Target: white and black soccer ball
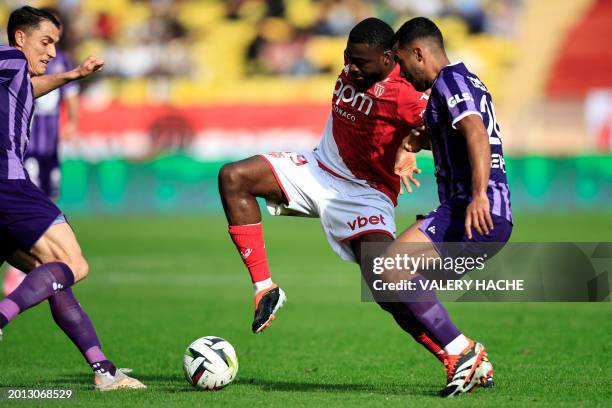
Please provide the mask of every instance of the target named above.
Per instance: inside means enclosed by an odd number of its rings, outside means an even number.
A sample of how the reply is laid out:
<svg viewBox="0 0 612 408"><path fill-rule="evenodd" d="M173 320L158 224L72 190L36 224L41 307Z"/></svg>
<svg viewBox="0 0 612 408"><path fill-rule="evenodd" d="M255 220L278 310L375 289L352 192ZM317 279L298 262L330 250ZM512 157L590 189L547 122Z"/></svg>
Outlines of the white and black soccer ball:
<svg viewBox="0 0 612 408"><path fill-rule="evenodd" d="M210 390L217 390L227 385L233 381L238 371L238 362L235 350L231 344L223 338L212 336L206 336L196 340L189 345L186 350L183 359L184 374L188 382L196 388Z"/></svg>

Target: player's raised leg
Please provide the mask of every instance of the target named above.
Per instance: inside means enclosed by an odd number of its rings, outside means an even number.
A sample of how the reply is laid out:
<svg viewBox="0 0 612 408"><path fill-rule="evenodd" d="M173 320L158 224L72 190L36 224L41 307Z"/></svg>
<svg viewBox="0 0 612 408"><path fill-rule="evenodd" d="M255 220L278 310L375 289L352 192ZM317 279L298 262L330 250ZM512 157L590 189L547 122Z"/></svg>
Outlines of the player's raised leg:
<svg viewBox="0 0 612 408"><path fill-rule="evenodd" d="M446 353L442 347L438 345L428 332L426 328L418 321L407 306L401 303L382 301L375 299L380 307L384 310L390 313L396 322L402 329L413 337L415 341L422 345L435 357L443 364L446 358ZM369 233L356 238L351 241L351 245L361 269L362 275L367 284L371 289L373 280L376 276L373 273L372 258L364 259L362 256L363 245L370 243L386 243L390 244L394 241L389 235L381 233ZM373 258L382 254L370 254Z"/></svg>
<svg viewBox="0 0 612 408"><path fill-rule="evenodd" d="M221 169L219 175L219 190L223 206L229 226L228 232L249 272L254 287L255 297L255 313L252 327L253 333L259 333L269 326L270 322L275 319L275 315L285 301L286 297L282 289L272 281L269 269L264 240L261 212L255 197L261 197L271 202L278 203L287 203L287 199L268 162L261 156L255 156L244 160L224 165Z"/></svg>
<svg viewBox="0 0 612 408"><path fill-rule="evenodd" d="M80 247L72 230L65 221L51 226L35 244L29 252L18 250L8 261L22 270L30 271L22 283L6 298L0 302L0 328L5 326L20 313L46 299L49 300L52 316L57 324L78 348L94 372L96 389L104 391L122 388L146 388L141 382L126 375L118 370L115 366L103 353L95 330L91 321L74 296L70 286L86 277L89 270L88 264L82 255Z"/></svg>

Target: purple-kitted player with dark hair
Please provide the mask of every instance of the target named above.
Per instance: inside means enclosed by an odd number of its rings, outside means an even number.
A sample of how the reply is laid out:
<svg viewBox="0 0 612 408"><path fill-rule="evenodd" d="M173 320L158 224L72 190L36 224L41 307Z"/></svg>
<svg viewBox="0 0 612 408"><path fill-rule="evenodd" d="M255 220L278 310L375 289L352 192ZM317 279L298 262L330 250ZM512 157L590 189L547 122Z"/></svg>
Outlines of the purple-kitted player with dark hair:
<svg viewBox="0 0 612 408"><path fill-rule="evenodd" d="M71 286L87 276L89 268L72 229L59 209L30 179L24 167L24 158L30 136L30 125L34 108L34 99L50 92L72 81L86 77L103 68L104 62L91 56L76 68L62 73L44 75L50 62L56 55L55 45L59 39L60 22L51 13L27 6L10 13L7 30L10 46L0 46L0 264L6 260L12 265L28 273L22 283L9 295L0 302L0 333L20 313L48 299L54 320L79 349L94 371L96 389L103 391L125 388L145 388L142 383L119 370L103 353L93 325L72 293Z"/></svg>
<svg viewBox="0 0 612 408"><path fill-rule="evenodd" d="M24 164L30 179L35 184L50 198L54 201L59 195L59 190L61 174L58 150L60 137L60 110L63 103L66 107L67 115L67 121L61 132L62 139L73 138L78 128L79 90L78 82L73 81L36 99L28 146L26 152ZM47 69L47 74L55 74L68 71L73 68L64 52L56 46L56 57L49 62ZM3 285L3 291L5 296L11 293L21 282L25 277L24 273L12 266L6 269ZM46 8L41 9L50 12L62 23L57 11ZM60 27L60 39L64 28Z"/></svg>
<svg viewBox="0 0 612 408"><path fill-rule="evenodd" d="M403 75L419 91L431 90L425 114L425 127L412 132L403 142L404 149L413 152L431 148L434 158L440 206L412 225L392 244L387 253L391 256L407 249L401 243L419 243L418 251L408 256L442 257L472 255L491 242L494 250L487 253L491 256L507 242L512 232L512 217L499 126L497 122L491 96L482 81L460 62L451 64L445 52L442 34L436 25L426 18L419 17L406 22L395 34L394 54ZM430 334L432 339L446 351L447 386L441 392L441 396L451 396L471 390L476 385L491 386L493 369L483 345L470 340L458 330L437 298L435 291L419 290L422 286L417 282L417 290L401 292L397 299L406 305ZM452 248L444 243L460 242L464 252L460 254L451 252ZM423 282L428 279L417 273L412 279ZM388 280L397 280L397 275L387 274Z"/></svg>

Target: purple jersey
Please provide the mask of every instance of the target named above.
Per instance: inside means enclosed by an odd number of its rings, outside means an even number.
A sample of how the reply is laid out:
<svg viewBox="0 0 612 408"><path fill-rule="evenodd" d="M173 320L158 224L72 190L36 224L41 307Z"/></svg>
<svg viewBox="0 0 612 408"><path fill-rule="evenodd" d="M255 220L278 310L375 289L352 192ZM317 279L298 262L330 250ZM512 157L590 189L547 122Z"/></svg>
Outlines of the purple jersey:
<svg viewBox="0 0 612 408"><path fill-rule="evenodd" d="M0 46L0 179L26 179L26 173L23 166L23 160L29 137L29 127L33 113L34 101L33 87L28 71L28 65L25 55L20 51L12 47Z"/></svg>
<svg viewBox="0 0 612 408"><path fill-rule="evenodd" d="M463 63L454 63L443 68L434 82L425 114L425 120L431 140L440 203L455 202L467 205L471 199L472 191L472 174L465 137L456 128L457 122L469 115L474 114L481 117L488 132L491 151L491 166L487 192L492 214L502 217L512 222L509 190L506 177L505 164L503 156L500 127L497 122L491 96L482 81L467 69Z"/></svg>
<svg viewBox="0 0 612 408"><path fill-rule="evenodd" d="M60 88L52 91L36 100L29 144L26 154L27 157L57 157L57 151L59 139L59 126L60 108L64 95L78 94L79 88L77 82L70 82ZM65 72L72 68L68 61L65 54L61 51L57 49L57 56L48 63L47 74L53 74Z"/></svg>

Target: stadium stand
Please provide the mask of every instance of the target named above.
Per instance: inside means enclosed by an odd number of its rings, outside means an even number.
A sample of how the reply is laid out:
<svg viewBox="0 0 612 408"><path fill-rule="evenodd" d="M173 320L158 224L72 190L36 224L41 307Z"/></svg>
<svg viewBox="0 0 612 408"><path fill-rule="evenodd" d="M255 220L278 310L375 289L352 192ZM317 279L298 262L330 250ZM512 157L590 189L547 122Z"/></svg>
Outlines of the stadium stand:
<svg viewBox="0 0 612 408"><path fill-rule="evenodd" d="M583 98L591 88L612 88L612 77L610 73L612 65L612 48L606 41L612 34L612 2L604 0L598 0L591 6L583 17L567 32L556 56L556 61L549 76L546 91L547 95L551 98Z"/></svg>
<svg viewBox="0 0 612 408"><path fill-rule="evenodd" d="M76 60L93 53L103 56L108 62L104 74L85 85L84 99L90 107L160 105L183 107L227 104L325 104L329 99L329 88L343 62L343 52L348 31L356 21L373 14L396 27L413 15L426 15L435 19L444 32L451 60L462 60L479 74L494 95L500 121L503 125L506 148L518 152L538 151L554 153L572 153L577 150L610 149L599 124L591 125L594 110L588 107L610 99L600 93L592 97L589 88L606 86L610 89L612 52L601 39L609 36L612 2L603 0L562 0L551 7L548 0L500 0L448 1L390 0L378 1L356 0L160 0L154 1L132 0L42 0L32 3L59 7L69 23L64 41ZM5 20L11 8L19 6L21 2L12 0L0 6L0 21ZM598 134L588 139L588 132ZM588 111L585 118L585 98Z"/></svg>
<svg viewBox="0 0 612 408"><path fill-rule="evenodd" d="M103 82L90 89L90 94L113 99L131 105L154 100L181 104L244 101L284 102L291 99L318 102L327 100L329 85L342 65L342 57L348 31L360 19L375 15L396 26L412 16L425 12L435 18L447 35L451 51L468 59L494 90L500 86L502 68L510 62L514 22L521 7L519 0L487 1L431 1L424 10L423 2L408 0L389 0L376 2L361 0L230 0L135 1L125 0L88 0L80 2L67 0L33 2L40 6L57 6L70 23L67 33L67 45L76 59L91 53L101 54L108 61ZM11 6L19 5L9 3L9 7L0 8L0 20L5 19Z"/></svg>

